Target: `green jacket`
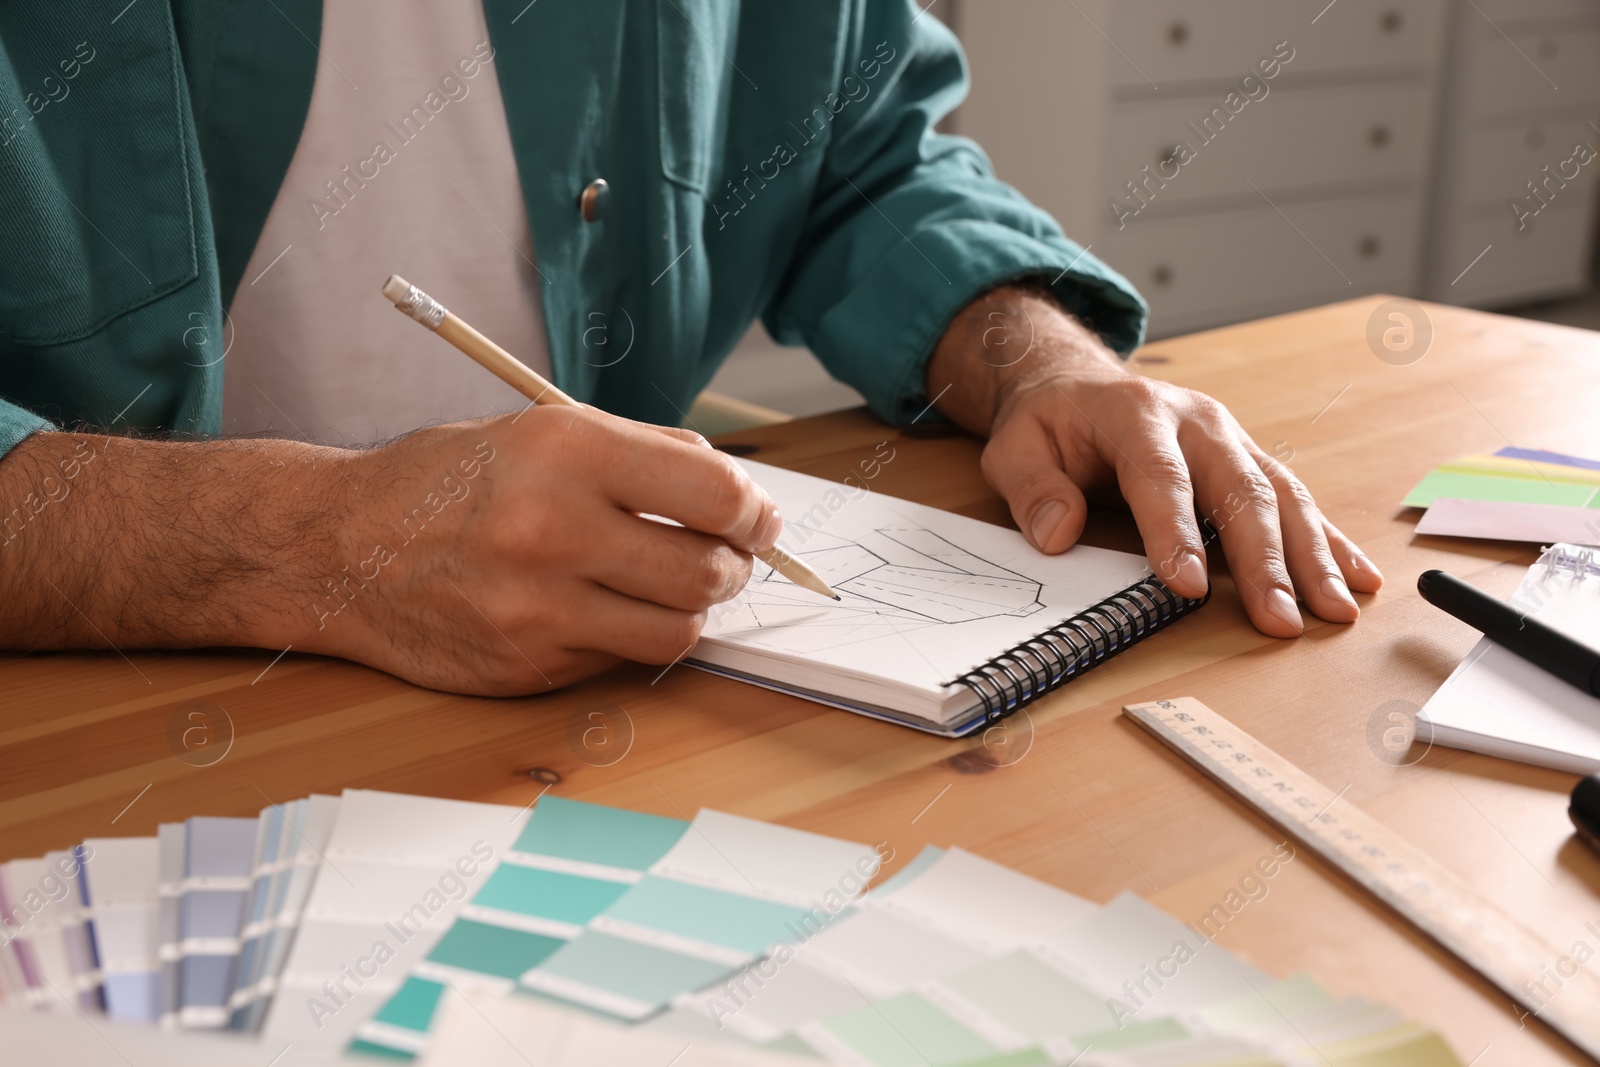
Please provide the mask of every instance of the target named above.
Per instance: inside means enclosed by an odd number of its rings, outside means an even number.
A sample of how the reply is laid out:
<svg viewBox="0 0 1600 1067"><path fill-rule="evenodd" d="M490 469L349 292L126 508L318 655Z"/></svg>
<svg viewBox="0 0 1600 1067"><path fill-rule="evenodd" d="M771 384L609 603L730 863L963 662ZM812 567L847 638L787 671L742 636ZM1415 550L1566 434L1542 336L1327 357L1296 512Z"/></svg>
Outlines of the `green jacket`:
<svg viewBox="0 0 1600 1067"><path fill-rule="evenodd" d="M921 368L952 315L984 289L1025 275L1052 278L1058 295L1124 353L1141 340L1146 308L1128 283L1064 236L1052 220L998 180L974 143L932 131L966 92L964 60L950 32L907 0L483 0L537 259L553 374L562 390L626 416L673 424L758 314L779 342L808 345L835 376L859 389L882 418L904 423L926 407ZM225 315L295 149L313 91L321 0L7 0L0 4L0 454L46 424L210 436L220 431ZM598 177L611 187L602 215L586 223L578 197Z"/></svg>

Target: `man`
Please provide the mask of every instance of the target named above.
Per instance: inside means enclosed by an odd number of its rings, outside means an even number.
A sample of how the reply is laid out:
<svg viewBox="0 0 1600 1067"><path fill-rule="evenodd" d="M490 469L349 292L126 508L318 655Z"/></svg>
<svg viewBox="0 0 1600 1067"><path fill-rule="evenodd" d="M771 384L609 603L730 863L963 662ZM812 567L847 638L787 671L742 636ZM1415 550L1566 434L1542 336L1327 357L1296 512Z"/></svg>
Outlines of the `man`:
<svg viewBox="0 0 1600 1067"><path fill-rule="evenodd" d="M402 5L339 0L70 2L17 0L0 7L0 503L0 643L11 648L254 646L345 656L430 686L489 695L546 691L623 658L669 663L690 648L711 605L734 596L782 527L772 503L731 463L675 424L756 314L779 340L805 344L891 423L937 413L988 439L982 468L1036 548L1058 554L1080 536L1088 493L1121 490L1136 518L1153 568L1178 594L1200 596L1208 582L1196 511L1215 516L1249 616L1263 632L1289 638L1303 628L1295 596L1321 618L1350 622L1381 575L1214 400L1128 373L1120 361L1141 339L1146 308L1130 287L994 176L974 144L932 132L966 90L959 49L946 29L906 0L744 4L731 0L472 0ZM594 407L531 410L385 305L377 290L389 272L405 273ZM414 430L379 447L335 448L313 440L366 441Z"/></svg>

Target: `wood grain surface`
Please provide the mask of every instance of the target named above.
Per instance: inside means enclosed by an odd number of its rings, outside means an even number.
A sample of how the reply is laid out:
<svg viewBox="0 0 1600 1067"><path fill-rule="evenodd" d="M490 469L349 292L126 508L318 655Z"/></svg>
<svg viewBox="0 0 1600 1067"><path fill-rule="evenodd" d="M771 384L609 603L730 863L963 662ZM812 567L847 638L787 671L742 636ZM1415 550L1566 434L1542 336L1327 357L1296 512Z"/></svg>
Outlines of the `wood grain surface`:
<svg viewBox="0 0 1600 1067"><path fill-rule="evenodd" d="M1269 452L1287 457L1333 520L1362 544L1388 577L1354 626L1312 622L1299 640L1271 640L1250 628L1221 562L1213 559L1214 599L1201 613L1107 664L979 739L949 742L683 668L626 667L549 697L481 700L423 690L360 666L289 652L105 653L0 656L0 860L36 854L93 836L153 834L158 823L198 814L249 816L269 802L358 786L526 806L542 792L687 817L702 805L894 848L893 871L926 844L959 845L1097 901L1132 889L1187 922L1207 914L1282 837L1121 715L1121 704L1187 694L1202 700L1417 844L1566 953L1578 942L1600 951L1600 859L1573 837L1565 808L1573 776L1441 748L1391 752L1383 735L1429 697L1477 637L1416 596L1417 573L1440 566L1504 596L1536 556L1535 546L1413 536L1417 514L1396 504L1429 467L1452 456L1516 444L1600 456L1600 334L1425 304L1433 341L1421 359L1399 366L1376 357L1368 326L1385 298L1374 297L1149 345L1135 358L1143 372L1216 395ZM1277 976L1304 970L1335 992L1386 1001L1442 1030L1462 1060L1480 1066L1586 1062L1574 1049L1345 879L1303 851L1227 922L1219 941ZM1011 519L978 472L979 442L932 426L893 431L861 412L845 412L731 436L756 459L841 480L888 439L895 450L871 488L998 523ZM1086 542L1138 550L1128 515L1105 508L1091 517Z"/></svg>

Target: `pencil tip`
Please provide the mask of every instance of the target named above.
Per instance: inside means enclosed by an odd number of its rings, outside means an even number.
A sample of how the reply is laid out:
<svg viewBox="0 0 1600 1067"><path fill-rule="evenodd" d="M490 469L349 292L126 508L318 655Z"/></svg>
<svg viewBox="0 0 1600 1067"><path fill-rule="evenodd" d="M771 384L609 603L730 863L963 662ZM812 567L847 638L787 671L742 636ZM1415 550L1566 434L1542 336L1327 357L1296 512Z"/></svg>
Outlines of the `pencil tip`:
<svg viewBox="0 0 1600 1067"><path fill-rule="evenodd" d="M838 594L834 594L833 599L836 601L842 601L842 597Z"/></svg>

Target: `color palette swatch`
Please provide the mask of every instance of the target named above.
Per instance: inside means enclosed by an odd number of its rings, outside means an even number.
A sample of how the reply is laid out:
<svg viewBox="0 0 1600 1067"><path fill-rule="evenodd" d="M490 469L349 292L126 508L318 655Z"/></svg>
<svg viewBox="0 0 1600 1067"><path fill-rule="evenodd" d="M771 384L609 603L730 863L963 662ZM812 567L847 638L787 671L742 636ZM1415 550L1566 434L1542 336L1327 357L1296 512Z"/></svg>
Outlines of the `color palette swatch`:
<svg viewBox="0 0 1600 1067"><path fill-rule="evenodd" d="M157 839L147 838L90 839L81 846L80 855L94 857L80 867L87 892L107 1014L118 1021L155 1023L162 1010L162 969L159 954L159 849Z"/></svg>
<svg viewBox="0 0 1600 1067"><path fill-rule="evenodd" d="M1548 451L1506 447L1493 454L1475 454L1454 459L1430 471L1403 499L1403 505L1428 509L1417 525L1417 533L1550 543L1600 544L1600 462Z"/></svg>
<svg viewBox="0 0 1600 1067"><path fill-rule="evenodd" d="M630 889L588 923L582 932L520 977L521 987L624 1019L641 1020L661 1010L678 997L704 987L761 958L771 947L804 938L808 929L821 929L863 892L880 862L869 846L703 809L673 846Z"/></svg>
<svg viewBox="0 0 1600 1067"><path fill-rule="evenodd" d="M575 937L633 887L678 842L690 825L685 821L547 796L538 802L517 839L450 928L377 1014L357 1030L356 1050L413 1056L423 1049L436 1007L448 984L464 990L484 987L509 993L517 979Z"/></svg>
<svg viewBox="0 0 1600 1067"><path fill-rule="evenodd" d="M219 1029L226 1026L229 1014L227 1004L252 882L251 877L259 819L196 817L185 823L185 866L179 908L179 1024L188 1029Z"/></svg>
<svg viewBox="0 0 1600 1067"><path fill-rule="evenodd" d="M271 1042L323 1049L338 1049L399 990L415 964L427 956L521 831L527 812L512 807L349 789L341 797L336 818L261 1031Z"/></svg>
<svg viewBox="0 0 1600 1067"><path fill-rule="evenodd" d="M960 849L928 849L870 892L881 854L868 846L705 809L688 821L547 796L525 809L357 790L270 806L253 819L198 818L162 826L155 838L93 839L74 849L0 865L0 1012L32 1011L20 1047L68 1047L90 1065L128 1047L161 1064L233 1063L235 1051L282 1066L347 1050L426 1064L673 1064L677 1067L834 1063L851 1067L1015 1067L1075 1063L1085 1067L1249 1067L1323 1062L1331 1067L1459 1067L1460 1062L1434 1031L1382 1004L1331 995L1304 975L1278 981L1130 893L1101 906ZM261 1044L159 1034L157 1019L175 1028L256 1031Z"/></svg>

